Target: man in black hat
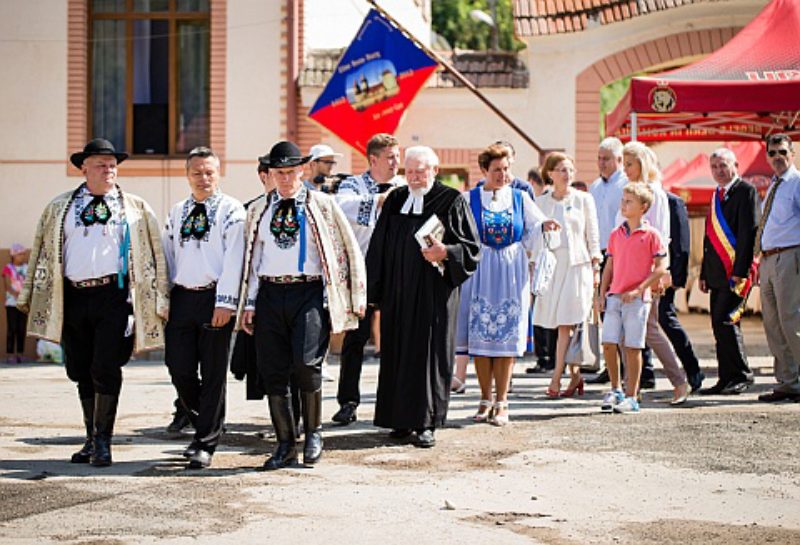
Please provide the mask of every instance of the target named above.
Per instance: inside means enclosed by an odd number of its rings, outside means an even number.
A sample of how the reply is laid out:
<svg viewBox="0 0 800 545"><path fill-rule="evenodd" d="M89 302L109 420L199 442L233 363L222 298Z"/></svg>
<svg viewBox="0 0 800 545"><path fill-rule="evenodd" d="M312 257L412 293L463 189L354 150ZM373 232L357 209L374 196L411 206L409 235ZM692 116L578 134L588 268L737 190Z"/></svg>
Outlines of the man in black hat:
<svg viewBox="0 0 800 545"><path fill-rule="evenodd" d="M148 204L139 197L123 192L117 183L117 165L128 157L126 153L117 153L110 141L94 138L82 151L71 156L71 163L83 172L86 180L74 190L61 194L48 204L40 219L31 253L29 274L18 301L18 308L29 315L29 334L63 344L66 375L77 384L86 430L86 443L72 458L72 463L90 463L95 466L109 466L112 461L110 445L122 381L121 367L127 363L132 352L156 349L163 346L163 321L168 315L168 301L166 269L157 220Z"/></svg>
<svg viewBox="0 0 800 545"><path fill-rule="evenodd" d="M230 341L233 325L231 318L238 304L244 246L243 229L245 210L239 201L219 191L220 163L218 156L208 147L197 147L190 151L185 164L191 195L173 206L165 226L163 240L172 285L170 315L167 323L165 361L181 401L195 428L194 439L184 453L191 470L209 466L222 432L225 408L225 383Z"/></svg>
<svg viewBox="0 0 800 545"><path fill-rule="evenodd" d="M265 469L279 469L297 461L296 430L290 394L290 379L295 380L300 391L305 436L304 463L313 464L320 460L323 444L321 434L321 366L328 349L330 333L356 328L366 306L366 284L364 260L354 235L344 215L332 197L322 192L310 191L302 182L302 167L311 157L304 157L294 143L285 141L275 144L268 155L259 159L269 167L269 178L275 182L276 191L249 206L245 227L246 244L244 278L240 299L239 327L256 336L256 354L259 371L267 394L271 418L278 441L278 447L264 465Z"/></svg>

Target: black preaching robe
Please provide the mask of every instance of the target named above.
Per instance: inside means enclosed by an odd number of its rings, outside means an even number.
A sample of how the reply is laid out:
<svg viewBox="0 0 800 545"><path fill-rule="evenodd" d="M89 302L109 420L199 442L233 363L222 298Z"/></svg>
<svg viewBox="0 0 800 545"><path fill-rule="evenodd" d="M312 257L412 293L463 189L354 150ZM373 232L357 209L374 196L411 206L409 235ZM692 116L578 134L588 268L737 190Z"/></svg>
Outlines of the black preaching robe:
<svg viewBox="0 0 800 545"><path fill-rule="evenodd" d="M387 197L372 237L367 256L368 302L381 310L381 357L374 422L376 426L397 429L435 428L443 425L447 414L454 357L454 335L459 302L459 286L476 270L480 251L480 242L473 216L466 201L458 191L436 181L425 198L422 215L401 214L400 210L409 195L408 187L397 188ZM433 213L437 215L445 227L444 244L448 247L444 275L423 258L419 244L413 235Z"/></svg>

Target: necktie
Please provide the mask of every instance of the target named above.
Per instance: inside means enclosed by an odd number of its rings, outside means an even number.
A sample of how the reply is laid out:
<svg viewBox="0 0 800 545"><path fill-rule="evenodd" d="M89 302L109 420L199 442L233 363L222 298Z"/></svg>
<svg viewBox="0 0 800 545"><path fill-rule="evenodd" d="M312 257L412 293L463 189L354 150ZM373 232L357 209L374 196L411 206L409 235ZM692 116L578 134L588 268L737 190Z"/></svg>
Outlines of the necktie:
<svg viewBox="0 0 800 545"><path fill-rule="evenodd" d="M104 226L103 234L105 235L106 231L106 225L111 217L111 210L101 194L100 196L94 196L87 206L83 209L80 215L80 219L84 225L84 236L88 236L88 227L96 223L98 223Z"/></svg>
<svg viewBox="0 0 800 545"><path fill-rule="evenodd" d="M773 205L774 199L779 187L783 180L783 178L778 178L774 184L767 198L762 216L759 223L756 235L754 255L758 256L762 250L761 240L763 233L766 224Z"/></svg>
<svg viewBox="0 0 800 545"><path fill-rule="evenodd" d="M196 238L199 247L200 241L207 235L210 230L210 225L208 219L206 207L204 203L196 203L193 209L183 222L180 229L181 239L180 245L191 238Z"/></svg>
<svg viewBox="0 0 800 545"><path fill-rule="evenodd" d="M270 222L270 230L277 244L280 248L285 249L293 246L297 240L299 227L297 208L296 201L293 197L287 199L283 199L274 205L273 217Z"/></svg>
<svg viewBox="0 0 800 545"><path fill-rule="evenodd" d="M726 191L724 187L719 187L717 191L718 191L719 200L724 202Z"/></svg>

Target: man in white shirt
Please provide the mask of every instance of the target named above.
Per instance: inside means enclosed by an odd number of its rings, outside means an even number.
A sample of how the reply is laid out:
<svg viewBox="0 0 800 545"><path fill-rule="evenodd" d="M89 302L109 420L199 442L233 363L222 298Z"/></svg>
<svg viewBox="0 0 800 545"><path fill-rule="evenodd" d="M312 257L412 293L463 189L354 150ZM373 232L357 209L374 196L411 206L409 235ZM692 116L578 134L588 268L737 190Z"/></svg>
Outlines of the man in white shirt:
<svg viewBox="0 0 800 545"><path fill-rule="evenodd" d="M611 233L617 225L617 216L619 212L622 195L622 189L628 181L623 169L623 144L617 137L607 137L599 143L597 161L599 176L591 185L589 191L595 201L598 219L599 239L603 261L600 268L601 277L605 263L607 246ZM604 383L609 382L608 373L604 368L597 377L585 380L588 383Z"/></svg>
<svg viewBox="0 0 800 545"><path fill-rule="evenodd" d="M622 195L622 189L628 181L622 168L623 156L623 143L615 137L608 137L601 142L598 149L598 157L597 161L599 176L591 185L589 190L595 201L597 212L601 251L605 255L607 244L611 233L617 225L616 221Z"/></svg>
<svg viewBox="0 0 800 545"><path fill-rule="evenodd" d="M300 391L305 439L303 453L303 463L314 464L320 459L323 447L321 432L321 366L328 349L330 333L356 328L366 308L366 280L364 260L348 222L332 197L321 192L309 190L302 182L302 167L311 157L304 157L294 143L285 141L273 146L268 157L259 159L269 167L269 175L276 185L276 191L253 203L248 210L245 231L247 238L243 284L241 294L239 327L255 335L257 364L268 399L270 414L278 443L277 447L264 465L264 469L275 471L297 461L296 430L291 401L290 380L295 382Z"/></svg>
<svg viewBox="0 0 800 545"><path fill-rule="evenodd" d="M85 180L78 188L61 194L48 204L40 219L30 258L30 271L17 302L17 307L29 315L28 332L33 335L60 343L64 347L66 375L77 384L86 430L86 443L71 458L71 463L90 463L98 468L112 464L111 443L122 382L122 368L128 361L132 352L156 349L163 347L163 323L168 311L167 281L158 223L149 205L139 197L123 192L117 182L117 165L127 158L127 153L117 153L110 141L99 138L88 142L82 152L72 154L70 162L84 174Z"/></svg>
<svg viewBox="0 0 800 545"><path fill-rule="evenodd" d="M165 360L178 395L195 428L194 439L183 454L189 461L189 469L199 469L209 466L222 432L225 408L225 390L229 344L234 323L231 318L237 309L244 249L243 226L246 212L239 201L219 191L220 163L218 156L208 147L197 147L190 151L185 165L191 195L172 207L162 235L172 288L170 314L166 329L166 345Z"/></svg>
<svg viewBox="0 0 800 545"><path fill-rule="evenodd" d="M760 395L759 400L763 402L776 402L785 400L800 401L800 288L800 193L800 173L795 165L795 153L790 135L780 133L772 135L767 139L767 159L774 172L773 178L763 204L755 242L755 253L761 255L759 268L764 328L769 347L774 357L774 374L777 383L772 392Z"/></svg>
<svg viewBox="0 0 800 545"><path fill-rule="evenodd" d="M345 179L340 186L337 195L337 201L347 217L359 243L362 253L366 256L367 249L383 203L389 192L398 184L394 181L398 171L400 154L398 140L391 135L380 133L373 136L368 142L366 151L370 169L361 175ZM348 332L343 341L340 359L340 373L337 397L340 409L331 419L344 426L353 422L357 419L356 409L360 402L360 392L359 385L364 356L364 348L370 337L370 327L375 309L368 309L364 318L360 321L358 329Z"/></svg>

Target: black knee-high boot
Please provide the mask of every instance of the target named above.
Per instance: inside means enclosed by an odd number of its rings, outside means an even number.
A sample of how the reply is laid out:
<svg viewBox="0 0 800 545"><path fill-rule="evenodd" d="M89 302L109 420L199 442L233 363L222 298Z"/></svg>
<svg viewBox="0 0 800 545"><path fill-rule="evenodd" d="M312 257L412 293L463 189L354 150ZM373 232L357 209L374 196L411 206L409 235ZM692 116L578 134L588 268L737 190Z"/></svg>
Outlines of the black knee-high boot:
<svg viewBox="0 0 800 545"><path fill-rule="evenodd" d="M268 395L268 401L271 418L278 442L277 447L270 458L264 464L263 468L267 470L273 470L282 468L295 462L297 458L295 421L293 416L290 397L286 395Z"/></svg>
<svg viewBox="0 0 800 545"><path fill-rule="evenodd" d="M90 463L93 450L94 420L94 408L95 404L94 397L80 398L86 434L86 439L82 448L78 451L72 454L71 463Z"/></svg>
<svg viewBox="0 0 800 545"><path fill-rule="evenodd" d="M111 449L111 443L118 402L118 395L95 394L94 419L95 430L94 433L94 451L91 460L92 465L98 467L110 466L112 462Z"/></svg>
<svg viewBox="0 0 800 545"><path fill-rule="evenodd" d="M305 439L304 443L303 460L305 464L314 464L320 459L323 447L323 442L321 434L322 393L321 395L321 389L311 392L302 392L302 405Z"/></svg>

